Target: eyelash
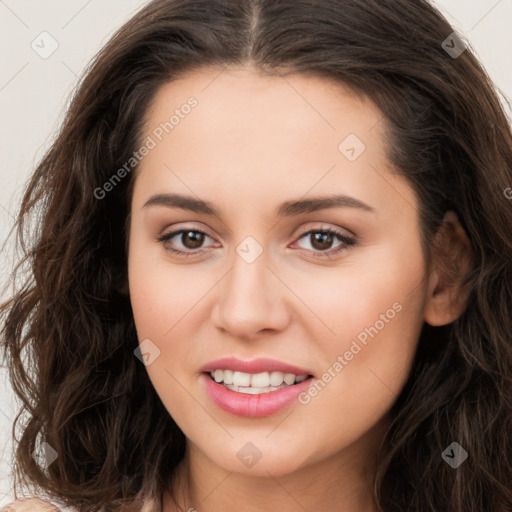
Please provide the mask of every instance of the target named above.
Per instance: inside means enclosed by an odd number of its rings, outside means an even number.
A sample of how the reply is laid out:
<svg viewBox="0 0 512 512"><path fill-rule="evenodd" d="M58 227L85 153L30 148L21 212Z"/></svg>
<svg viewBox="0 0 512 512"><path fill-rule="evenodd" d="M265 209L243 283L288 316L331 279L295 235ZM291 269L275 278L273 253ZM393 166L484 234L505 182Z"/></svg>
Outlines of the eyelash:
<svg viewBox="0 0 512 512"><path fill-rule="evenodd" d="M341 233L331 228L326 229L311 229L301 234L297 240L300 240L313 233L321 233L327 235L332 235L343 244L341 244L333 249L330 249L326 251L312 250L315 254L315 257L326 258L331 258L350 247L356 245L356 240ZM199 229L180 229L160 236L158 240L162 245L166 251L169 251L179 256L192 256L204 252L204 249L200 249L195 251L189 252L169 247L166 243L177 235L190 232L196 233L200 233L212 238L208 233ZM312 251L307 249L303 250Z"/></svg>

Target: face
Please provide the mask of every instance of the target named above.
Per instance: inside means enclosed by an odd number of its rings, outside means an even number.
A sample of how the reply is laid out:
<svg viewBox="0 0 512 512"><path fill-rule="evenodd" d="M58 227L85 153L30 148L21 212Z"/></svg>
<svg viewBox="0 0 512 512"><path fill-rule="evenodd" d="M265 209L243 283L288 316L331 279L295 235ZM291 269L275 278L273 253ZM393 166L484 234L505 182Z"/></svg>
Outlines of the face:
<svg viewBox="0 0 512 512"><path fill-rule="evenodd" d="M423 322L426 288L416 197L408 182L392 173L385 156L383 116L373 103L326 79L302 76L263 77L248 68L198 70L162 87L147 113L144 138L148 148L136 172L129 237L129 284L135 322L150 379L166 408L187 437L188 445L217 467L250 475L284 474L346 454L367 449L407 379Z"/></svg>

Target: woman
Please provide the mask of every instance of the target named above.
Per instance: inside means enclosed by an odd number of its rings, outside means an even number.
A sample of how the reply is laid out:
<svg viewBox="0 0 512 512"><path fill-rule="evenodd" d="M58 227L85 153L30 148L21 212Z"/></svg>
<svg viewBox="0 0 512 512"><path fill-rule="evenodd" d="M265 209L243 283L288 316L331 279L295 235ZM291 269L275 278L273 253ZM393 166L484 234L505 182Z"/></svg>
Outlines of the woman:
<svg viewBox="0 0 512 512"><path fill-rule="evenodd" d="M218 510L483 511L504 512L512 507L512 351L511 346L512 210L507 192L512 185L511 131L498 98L480 64L442 16L427 1L154 0L122 27L95 59L74 98L55 143L35 171L24 196L18 218L19 235L40 207L41 220L31 235L25 260L34 275L3 307L3 336L13 387L24 403L24 421L15 459L19 482L35 485L59 503L83 511L142 510ZM14 503L36 508L34 501Z"/></svg>

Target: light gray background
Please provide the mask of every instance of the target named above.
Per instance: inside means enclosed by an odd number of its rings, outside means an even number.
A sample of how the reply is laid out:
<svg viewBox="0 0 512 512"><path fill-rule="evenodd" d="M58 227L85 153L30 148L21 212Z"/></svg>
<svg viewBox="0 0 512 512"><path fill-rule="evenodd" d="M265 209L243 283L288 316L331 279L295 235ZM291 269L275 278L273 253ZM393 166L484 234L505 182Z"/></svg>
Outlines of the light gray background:
<svg viewBox="0 0 512 512"><path fill-rule="evenodd" d="M63 115L70 95L87 62L102 46L119 26L144 4L147 0L0 0L0 37L1 57L0 78L0 155L0 244L4 241L12 224L24 183L49 145ZM512 98L512 62L509 51L512 46L512 0L435 0L454 28L467 38L494 82L508 98ZM15 409L13 394L6 379L6 370L0 367L0 506L12 500L13 493L10 474L11 442L11 426ZM49 42L41 43L40 34L46 30L58 43L58 49L46 59L41 58L31 47L32 42L48 48ZM12 267L11 251L2 253L0 261L0 285ZM508 114L512 119L510 107L502 100Z"/></svg>

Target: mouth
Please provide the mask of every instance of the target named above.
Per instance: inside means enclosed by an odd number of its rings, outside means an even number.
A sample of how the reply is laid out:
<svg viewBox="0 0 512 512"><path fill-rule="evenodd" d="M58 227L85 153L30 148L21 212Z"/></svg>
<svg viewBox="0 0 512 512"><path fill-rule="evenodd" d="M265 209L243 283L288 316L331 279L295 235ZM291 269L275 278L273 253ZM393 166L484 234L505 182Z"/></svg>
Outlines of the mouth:
<svg viewBox="0 0 512 512"><path fill-rule="evenodd" d="M271 359L258 359L250 361L245 361L235 358L225 358L208 363L201 368L201 379L206 392L213 404L223 411L236 416L256 418L269 416L293 405L294 402L298 402L297 398L314 382L315 377L309 370Z"/></svg>
<svg viewBox="0 0 512 512"><path fill-rule="evenodd" d="M208 372L204 372L212 381L231 391L244 394L255 395L270 393L299 384L314 376L310 374L302 374L286 373L279 371L267 371L256 373L250 373L239 371L235 371L228 369L216 369Z"/></svg>

